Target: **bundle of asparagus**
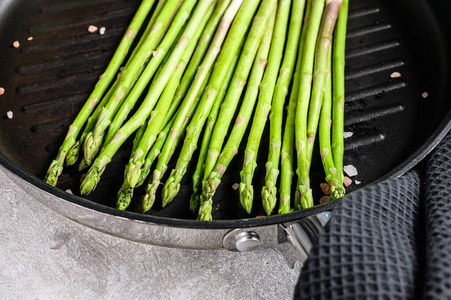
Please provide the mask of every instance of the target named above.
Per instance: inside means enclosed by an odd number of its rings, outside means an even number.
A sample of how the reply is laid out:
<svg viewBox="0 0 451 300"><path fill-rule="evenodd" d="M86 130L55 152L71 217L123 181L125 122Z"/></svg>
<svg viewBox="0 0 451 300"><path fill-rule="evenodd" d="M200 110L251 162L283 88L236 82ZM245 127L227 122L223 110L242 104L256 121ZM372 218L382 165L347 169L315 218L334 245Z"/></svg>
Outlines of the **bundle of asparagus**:
<svg viewBox="0 0 451 300"><path fill-rule="evenodd" d="M214 195L226 170L242 143L246 144L239 188L241 204L247 212L251 212L254 195L252 182L257 163L257 156L268 117L270 129L265 184L261 189L262 204L267 215L271 215L279 199L279 213L312 207L314 203L309 175L316 133L319 127L319 144L326 180L330 187L332 200L343 196L343 147L344 55L348 0L159 0L143 0L107 68L71 126L56 158L51 162L45 181L55 186L64 164L71 165L79 161L79 169L89 168L81 184L80 194L88 194L95 188L102 174L116 152L131 135L135 133L129 161L125 168L123 183L118 192L117 208L125 211L131 202L134 189L143 184L151 172L142 205L144 213L153 206L159 186L172 158L176 159L176 163L161 191L163 207L169 204L179 192L180 183L199 144L201 148L193 175L193 194L190 200L190 207L200 220L210 220ZM148 24L130 55L134 39L146 19ZM139 106L133 116L128 115L138 102ZM181 152L173 155L183 138ZM296 194L292 195L292 185L296 185ZM248 128L249 134L246 142L244 137ZM297 183L292 182L297 173Z"/></svg>

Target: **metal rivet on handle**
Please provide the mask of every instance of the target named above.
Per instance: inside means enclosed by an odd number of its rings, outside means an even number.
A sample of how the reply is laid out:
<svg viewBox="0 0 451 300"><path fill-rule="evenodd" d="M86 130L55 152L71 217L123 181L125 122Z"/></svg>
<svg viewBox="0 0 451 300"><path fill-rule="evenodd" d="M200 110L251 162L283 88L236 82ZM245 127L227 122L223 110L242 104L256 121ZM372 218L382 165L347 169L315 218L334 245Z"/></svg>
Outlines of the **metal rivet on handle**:
<svg viewBox="0 0 451 300"><path fill-rule="evenodd" d="M231 251L235 251L244 252L250 251L258 249L262 245L260 236L257 232L248 230L243 232L243 229L236 229L230 231L224 236L223 241L223 247Z"/></svg>
<svg viewBox="0 0 451 300"><path fill-rule="evenodd" d="M259 248L261 244L260 238L258 234L255 232L250 231L246 231L241 233L236 236L236 240L235 244L236 248L239 252L245 252L255 250Z"/></svg>

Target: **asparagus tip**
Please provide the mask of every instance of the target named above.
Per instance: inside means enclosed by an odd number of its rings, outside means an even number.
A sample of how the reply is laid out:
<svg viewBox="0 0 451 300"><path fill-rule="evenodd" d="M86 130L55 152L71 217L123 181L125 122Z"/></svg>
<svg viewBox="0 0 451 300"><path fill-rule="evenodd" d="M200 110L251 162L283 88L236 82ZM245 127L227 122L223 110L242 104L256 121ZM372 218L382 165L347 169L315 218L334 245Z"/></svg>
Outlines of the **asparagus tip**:
<svg viewBox="0 0 451 300"><path fill-rule="evenodd" d="M162 195L162 207L164 207L170 203L175 197L178 193L180 189L180 184L174 177L170 177L166 183L163 188Z"/></svg>
<svg viewBox="0 0 451 300"><path fill-rule="evenodd" d="M134 189L130 187L124 181L124 183L118 192L118 196L116 206L117 209L122 210L126 210L129 205L133 196L133 191Z"/></svg>
<svg viewBox="0 0 451 300"><path fill-rule="evenodd" d="M55 186L56 186L59 175L61 169L59 164L58 161L54 160L51 164L48 170L45 178L45 182L50 185Z"/></svg>
<svg viewBox="0 0 451 300"><path fill-rule="evenodd" d="M253 200L253 189L252 185L247 186L247 185L241 182L240 185L240 201L244 209L249 213L251 212Z"/></svg>
<svg viewBox="0 0 451 300"><path fill-rule="evenodd" d="M146 212L151 209L155 201L156 188L155 184L152 183L147 186L147 191L144 197L142 205L143 212Z"/></svg>
<svg viewBox="0 0 451 300"><path fill-rule="evenodd" d="M199 220L207 221L211 221L212 219L211 210L212 212L212 200L211 198L209 199L202 199L199 210L198 219Z"/></svg>
<svg viewBox="0 0 451 300"><path fill-rule="evenodd" d="M194 213L199 210L200 200L200 194L198 190L196 189L191 196L190 201L190 210Z"/></svg>
<svg viewBox="0 0 451 300"><path fill-rule="evenodd" d="M70 149L66 157L66 166L70 166L75 164L77 162L79 155L80 142L78 140Z"/></svg>
<svg viewBox="0 0 451 300"><path fill-rule="evenodd" d="M263 206L265 211L268 216L271 215L272 212L276 204L277 198L276 199L277 190L275 186L270 187L267 185L262 188L262 200Z"/></svg>

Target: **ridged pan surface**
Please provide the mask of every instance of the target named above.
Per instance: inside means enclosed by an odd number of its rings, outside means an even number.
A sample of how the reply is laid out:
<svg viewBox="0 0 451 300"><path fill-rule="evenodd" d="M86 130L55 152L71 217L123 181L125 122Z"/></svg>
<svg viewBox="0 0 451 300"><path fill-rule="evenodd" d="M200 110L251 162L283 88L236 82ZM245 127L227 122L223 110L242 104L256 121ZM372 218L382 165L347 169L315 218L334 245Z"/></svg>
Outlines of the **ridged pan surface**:
<svg viewBox="0 0 451 300"><path fill-rule="evenodd" d="M417 162L432 148L431 141L446 120L450 107L449 101L445 101L448 92L445 56L441 34L431 14L420 1L417 7L404 10L404 1L350 0L346 54L346 87L345 132L353 134L345 140L345 165L353 165L359 171L347 189L348 193L372 183L381 178L399 175ZM0 98L0 151L6 159L38 181L43 178L51 161L55 156L71 122L83 104L112 55L139 4L139 0L54 0L24 1L0 1L0 86L6 90ZM214 199L213 220L236 220L263 215L259 192L263 183L268 141L268 128L266 128L259 155L254 184L256 198L251 216L240 207L238 190L232 188L239 180L245 142L241 145L239 153L232 162ZM110 211L115 205L117 192L122 182L124 165L127 161L131 144L130 140L115 156L113 161L107 168L96 190L86 197ZM189 212L189 199L191 192L191 178L186 174L178 197L168 207L161 209L159 199L147 215L168 217L178 219L195 219L195 215ZM78 199L81 173L73 167L65 169L59 180L58 189L65 191L70 189L79 203L83 204L83 200ZM325 181L318 153L314 158L311 175L316 199L321 197L320 183ZM128 211L139 213L143 188L136 190L134 199ZM106 28L105 34L87 32L89 25ZM20 42L19 49L12 46L15 40ZM12 112L12 118L8 118L8 112ZM191 164L188 174L194 169Z"/></svg>

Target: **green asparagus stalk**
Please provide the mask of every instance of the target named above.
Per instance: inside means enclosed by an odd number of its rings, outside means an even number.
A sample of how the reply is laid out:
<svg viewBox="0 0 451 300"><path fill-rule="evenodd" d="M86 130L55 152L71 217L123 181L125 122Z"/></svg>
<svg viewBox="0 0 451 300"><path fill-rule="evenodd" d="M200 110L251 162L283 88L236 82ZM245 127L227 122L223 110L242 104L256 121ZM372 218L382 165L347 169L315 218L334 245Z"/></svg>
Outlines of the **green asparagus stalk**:
<svg viewBox="0 0 451 300"><path fill-rule="evenodd" d="M266 170L265 185L262 189L262 200L264 209L267 215L271 214L277 202L277 189L276 185L279 172L280 153L282 144L282 127L284 107L296 59L297 50L301 33L301 26L303 18L305 4L305 0L296 0L293 4L289 28L288 37L283 60L275 88L272 104L272 109L270 115L270 140L268 158L266 165Z"/></svg>
<svg viewBox="0 0 451 300"><path fill-rule="evenodd" d="M157 3L150 19L138 43L134 49L128 60L128 62L133 61L134 58L136 54L144 43L146 38L150 33L154 24L156 19L160 13L163 8L166 1L167 0L158 0L158 3Z"/></svg>
<svg viewBox="0 0 451 300"><path fill-rule="evenodd" d="M168 116L172 116L177 111L189 88L207 51L212 40L215 32L223 16L231 1L232 0L219 0L217 5L204 30L198 42L194 53L189 63L174 97L168 112ZM171 118L167 118L168 121Z"/></svg>
<svg viewBox="0 0 451 300"><path fill-rule="evenodd" d="M159 99L161 94L178 64L189 43L196 31L197 26L202 17L206 12L212 1L210 0L201 0L197 6L182 36L179 40L176 47L170 56L169 60L159 74L157 78L154 79L146 97L137 111L117 132L109 144L101 152L94 162L84 179L81 185L81 193L84 194L88 193L94 189L98 182L102 173L104 172L106 165L110 162L113 155L130 135L143 124L157 100ZM159 23L157 19L155 24Z"/></svg>
<svg viewBox="0 0 451 300"><path fill-rule="evenodd" d="M342 186L344 177L343 172L344 139L343 135L344 131L344 114L345 92L345 82L344 75L345 55L346 33L348 9L348 0L343 0L340 10L336 25L333 46L333 102L332 106L333 111L332 132L332 152L339 182L339 186Z"/></svg>
<svg viewBox="0 0 451 300"><path fill-rule="evenodd" d="M72 124L70 125L64 141L59 150L56 158L51 162L45 178L45 182L54 186L57 184L58 178L62 172L67 153L77 140L78 135L86 121L104 94L117 72L127 54L129 49L132 44L135 37L146 17L152 7L154 0L143 0L113 56L109 64L97 83L96 86Z"/></svg>
<svg viewBox="0 0 451 300"><path fill-rule="evenodd" d="M332 50L330 47L327 55L328 57L326 78L325 79L325 87L323 91L323 100L319 124L319 142L321 159L326 176L326 181L330 186L330 194L331 199L336 199L344 195L345 190L342 183L341 186L337 176L337 170L335 166L331 146L331 129L332 119L331 120L332 101L331 56Z"/></svg>
<svg viewBox="0 0 451 300"><path fill-rule="evenodd" d="M145 132L132 158L129 162L129 166L127 169L126 179L131 187L135 187L140 178L141 169L143 165L148 152L155 141L160 130L164 126L163 122L165 118L183 74L187 66L197 44L197 42L204 28L212 13L215 6L211 4L208 10L199 23L195 33L177 67L166 87L156 107L153 111Z"/></svg>
<svg viewBox="0 0 451 300"><path fill-rule="evenodd" d="M342 0L327 0L327 2L322 21L317 43L314 66L314 70L312 90L308 114L307 131L309 158L311 160L316 133L318 128L318 124L320 116L323 97L323 90L325 85L325 81L327 68L327 59L329 48L331 47L333 32L340 8Z"/></svg>
<svg viewBox="0 0 451 300"><path fill-rule="evenodd" d="M302 59L300 79L299 94L296 107L295 130L295 142L297 157L297 168L296 172L298 176L297 190L298 194L296 195L295 204L296 209L308 208L313 206L313 201L312 192L310 186L310 181L309 174L311 162L309 156L307 134L307 120L310 98L313 73L313 68L315 53L315 48L325 4L323 0L312 0L310 15L306 30L306 37Z"/></svg>
<svg viewBox="0 0 451 300"><path fill-rule="evenodd" d="M285 44L286 36L283 29L287 21L287 15L280 13L280 9L278 9L274 31L272 38L270 51L268 59L268 63L260 87L260 93L255 113L244 154L244 161L242 169L240 173L241 181L239 189L240 191L240 201L244 209L249 213L252 208L254 193L252 183L253 175L257 164L256 160L261 138L271 106L276 81L279 70Z"/></svg>
<svg viewBox="0 0 451 300"><path fill-rule="evenodd" d="M205 189L209 194L205 193L201 198L200 207L198 211L198 219L203 220L211 220L212 200L215 190L219 185L222 176L233 157L237 154L239 145L250 120L258 94L259 86L263 77L264 72L266 65L274 27L276 12L275 8L267 26L252 67L252 69L244 98L234 126L225 146L224 147L212 172L204 175L204 180Z"/></svg>
<svg viewBox="0 0 451 300"><path fill-rule="evenodd" d="M195 171L192 176L193 184L193 193L190 199L190 209L193 213L197 212L199 207L200 201L200 195L202 188L202 181L204 173L204 166L205 160L207 156L209 143L214 126L222 103L225 96L238 62L239 55L235 55L235 58L233 62L231 67L230 67L222 85L218 97L218 101L215 102L207 119L206 124L203 135L198 160ZM238 52L241 53L241 50Z"/></svg>
<svg viewBox="0 0 451 300"><path fill-rule="evenodd" d="M309 20L311 8L311 1L308 1L305 11L299 44L295 72L293 76L293 80L289 102L287 108L287 114L283 136L281 154L280 197L278 214L282 214L290 212L291 208L290 206L291 200L291 190L294 173L294 155L293 150L295 147L295 119L297 98L299 93L301 65L306 35L306 25Z"/></svg>
<svg viewBox="0 0 451 300"><path fill-rule="evenodd" d="M153 77L157 75L167 61L169 57L176 45L174 41L179 39L183 31L186 26L186 22L194 5L194 2L184 2L184 3L176 15L168 30L158 48L153 52L153 56L129 94L115 115L113 120L109 126L107 135L104 141L104 145L109 143L117 131L122 125L127 118L129 113L133 108L151 79ZM184 6L190 4L188 7Z"/></svg>
<svg viewBox="0 0 451 300"><path fill-rule="evenodd" d="M80 145L83 145L87 133L93 129L100 110L106 103L112 95L117 85L118 80L117 79L98 105L87 121L84 129L79 140L77 140L74 144L69 150L66 156L66 166L74 165L78 161L80 150ZM119 73L118 78L119 78L120 74Z"/></svg>
<svg viewBox="0 0 451 300"><path fill-rule="evenodd" d="M120 78L122 72L120 72L117 77L116 81L114 83L110 88L107 94L103 97L101 102L96 108L89 118L80 138L71 148L68 153L66 159L66 165L71 165L75 164L78 159L80 147L80 145L84 145L85 139L88 133L92 131L94 128L101 109L107 102L112 96L112 94L116 88ZM159 0L154 10L147 26L139 41L138 45L134 48L132 53L130 57L127 62L126 66L131 62L137 53L149 34L156 19L164 6L165 0ZM87 167L87 163L83 159L80 165L79 169L80 171Z"/></svg>
<svg viewBox="0 0 451 300"><path fill-rule="evenodd" d="M257 14L251 28L238 63L237 68L226 95L216 122L209 145L208 158L205 162L205 173L209 174L214 165L221 150L223 142L234 114L243 90L253 62L258 49L268 21L271 13L278 1L267 2L262 5ZM180 186L180 182L185 174L189 162L196 148L199 137L211 107L218 99L217 96L211 104L205 102L205 111L199 109L188 127L185 142L177 161L176 167L172 171L163 189L163 205L166 205L172 201L178 193Z"/></svg>
<svg viewBox="0 0 451 300"><path fill-rule="evenodd" d="M152 150L148 155L141 174L140 185L145 180L147 176L150 172L150 166L153 162L156 157L152 158ZM185 131L195 111L196 106L192 106L189 110L185 119L185 121L182 125L180 129L181 133ZM155 198L145 196L142 206L144 212L148 211L153 206ZM196 104L198 102L202 95L207 85L211 72L209 72L206 79L203 84L195 100ZM183 136L182 134L178 134L174 139L173 149L177 148L182 140ZM158 154L160 154L161 148L165 145L161 144L158 149ZM172 150L169 154L169 161L173 153ZM172 130L173 125L171 125L168 131ZM176 117L178 116L175 114L172 124Z"/></svg>
<svg viewBox="0 0 451 300"><path fill-rule="evenodd" d="M146 159L142 168L140 178L138 182L135 187L141 186L146 179L151 169L152 164L159 155L167 137L172 127L176 117L176 115L173 115L171 120L168 123L166 119L163 123L165 126L163 130L159 133L158 137L151 150L147 153ZM130 203L133 196L133 191L134 189L129 186L127 181L125 179L121 188L118 193L117 208L121 210L125 210ZM186 120L186 124L182 128L183 132L185 130L187 125L195 110L195 106L193 106L189 112ZM149 210L154 203L143 203L144 211ZM205 81L197 97L200 98L202 93L206 86L207 81ZM177 147L182 137L180 134L176 139L175 143L175 147ZM144 129L142 133L144 133L145 128L144 124L139 130ZM137 146L141 137L139 137L136 146ZM165 118L168 119L169 111ZM173 106L174 102L170 105Z"/></svg>
<svg viewBox="0 0 451 300"><path fill-rule="evenodd" d="M160 183L161 179L167 168L171 154L174 150L174 144L178 135L185 133L180 129L185 123L186 116L191 107L196 105L195 100L200 88L205 80L219 53L219 56L214 67L207 86L200 101L200 105L206 101L213 102L217 95L220 85L232 62L238 47L247 29L247 26L255 10L258 5L258 1L251 0L247 1L241 6L244 0L233 0L224 15L200 67L188 91L186 96L178 110L177 117L171 130L171 139L167 139L161 153L159 158L151 180L147 187L147 191L143 203L154 203L157 189ZM208 117L209 110L205 113ZM224 47L220 49L224 42Z"/></svg>
<svg viewBox="0 0 451 300"><path fill-rule="evenodd" d="M133 196L133 188L131 188L126 180L125 179L121 187L118 192L118 195L116 204L116 208L120 210L125 210L129 205ZM133 144L131 152L133 156L133 154L138 146L141 139L145 131L146 127L145 125L142 125L136 132L133 142ZM128 164L125 168L124 173L124 178L127 171Z"/></svg>
<svg viewBox="0 0 451 300"><path fill-rule="evenodd" d="M195 51L184 74L181 82L176 92L168 112L168 116L172 116L176 110L177 110L187 91L191 82L195 75L204 55L208 48L214 33L223 14L231 0L220 0L216 6L214 11L206 26L198 43ZM107 144L112 138L114 134L126 118L132 107L123 105L115 117L109 128L108 134L105 140L104 144ZM171 118L166 118L165 123ZM167 53L172 53L172 50ZM167 59L166 55L165 59Z"/></svg>
<svg viewBox="0 0 451 300"><path fill-rule="evenodd" d="M98 152L103 142L106 129L109 128L109 134L106 143L110 141L127 116L127 113L121 112L112 124L112 120L119 108L126 112L131 110L143 91L163 60L168 50L171 46L178 35L189 16L195 4L196 0L187 0L182 4L161 43L155 51L153 51L164 28L159 28L160 30L151 30L149 37L153 36L152 43L146 44L149 38L145 42L135 56L133 61L124 69L123 75L118 85L116 95L102 109L100 113L95 127L93 131L87 135L84 147L84 157L88 165ZM167 2L163 10L157 18L153 28L163 27L167 25L175 8L169 6L170 11L165 8L171 2ZM149 63L146 62L150 59Z"/></svg>

